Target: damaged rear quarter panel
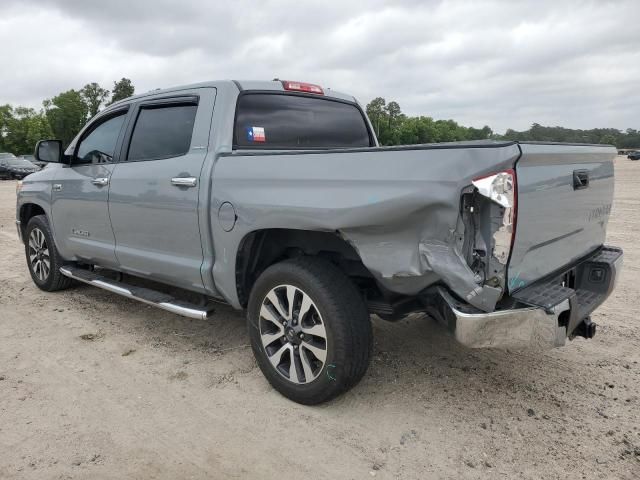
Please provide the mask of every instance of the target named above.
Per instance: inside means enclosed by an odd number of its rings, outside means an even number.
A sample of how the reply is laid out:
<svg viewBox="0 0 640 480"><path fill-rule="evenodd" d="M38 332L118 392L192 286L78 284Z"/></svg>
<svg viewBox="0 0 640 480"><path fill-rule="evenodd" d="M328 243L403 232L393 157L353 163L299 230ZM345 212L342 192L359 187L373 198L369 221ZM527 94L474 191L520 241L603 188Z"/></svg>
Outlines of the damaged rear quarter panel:
<svg viewBox="0 0 640 480"><path fill-rule="evenodd" d="M441 279L456 293L480 308L491 310L500 292L478 286L460 251L462 241L459 218L461 192L476 177L512 167L519 154L518 145L511 143L484 142L464 144L451 144L311 152L261 153L241 152L219 156L213 175L211 211L216 213L223 202L233 203L238 217L235 229L226 233L214 217L211 222L216 254L214 277L217 289L233 304L238 305L235 281L235 261L238 248L243 238L252 231L270 228L281 228L336 232L354 246L364 264L384 288L397 293L412 295Z"/></svg>

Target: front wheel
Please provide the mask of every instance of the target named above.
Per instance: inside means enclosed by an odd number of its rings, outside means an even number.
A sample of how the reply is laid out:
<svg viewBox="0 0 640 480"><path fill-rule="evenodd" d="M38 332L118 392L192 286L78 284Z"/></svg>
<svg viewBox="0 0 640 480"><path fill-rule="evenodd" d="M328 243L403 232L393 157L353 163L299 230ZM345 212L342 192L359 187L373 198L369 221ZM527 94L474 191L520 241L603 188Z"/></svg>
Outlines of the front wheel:
<svg viewBox="0 0 640 480"><path fill-rule="evenodd" d="M58 252L54 243L53 238L47 219L45 215L38 215L31 218L27 225L25 233L25 253L29 271L33 281L39 289L46 291L55 291L67 288L72 284L72 280L64 276L60 273L59 269L63 264L63 260Z"/></svg>
<svg viewBox="0 0 640 480"><path fill-rule="evenodd" d="M346 275L331 263L317 258L304 257L272 265L256 281L251 292L247 314L248 327L252 348L258 364L264 375L275 389L288 398L301 404L317 404L331 399L351 388L362 378L368 366L372 343L372 332L368 313L360 293Z"/></svg>

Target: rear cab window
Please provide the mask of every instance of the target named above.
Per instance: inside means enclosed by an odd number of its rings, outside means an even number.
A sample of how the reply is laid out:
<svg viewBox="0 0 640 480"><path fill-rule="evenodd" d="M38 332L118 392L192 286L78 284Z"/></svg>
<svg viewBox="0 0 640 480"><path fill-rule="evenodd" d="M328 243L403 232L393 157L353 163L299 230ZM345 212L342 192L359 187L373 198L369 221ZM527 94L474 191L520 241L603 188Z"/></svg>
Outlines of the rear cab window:
<svg viewBox="0 0 640 480"><path fill-rule="evenodd" d="M259 93L245 92L238 99L234 132L234 147L256 149L300 149L357 148L374 146L364 115L356 104L325 97L274 92L270 93Z"/></svg>

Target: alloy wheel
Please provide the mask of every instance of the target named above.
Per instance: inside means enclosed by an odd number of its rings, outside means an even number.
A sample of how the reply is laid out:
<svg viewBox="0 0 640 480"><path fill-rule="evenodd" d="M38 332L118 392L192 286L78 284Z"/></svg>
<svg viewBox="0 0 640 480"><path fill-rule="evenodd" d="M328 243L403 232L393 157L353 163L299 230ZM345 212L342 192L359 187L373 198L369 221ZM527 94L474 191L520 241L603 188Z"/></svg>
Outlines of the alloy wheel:
<svg viewBox="0 0 640 480"><path fill-rule="evenodd" d="M28 248L29 261L32 271L41 282L45 282L50 274L50 255L49 250L44 233L38 228L34 228L29 235Z"/></svg>
<svg viewBox="0 0 640 480"><path fill-rule="evenodd" d="M270 290L262 301L259 317L259 330L262 344L271 365L280 375L295 384L306 384L316 379L323 369L327 358L328 343L325 325L318 309L309 295L299 288L291 285L279 285Z"/></svg>

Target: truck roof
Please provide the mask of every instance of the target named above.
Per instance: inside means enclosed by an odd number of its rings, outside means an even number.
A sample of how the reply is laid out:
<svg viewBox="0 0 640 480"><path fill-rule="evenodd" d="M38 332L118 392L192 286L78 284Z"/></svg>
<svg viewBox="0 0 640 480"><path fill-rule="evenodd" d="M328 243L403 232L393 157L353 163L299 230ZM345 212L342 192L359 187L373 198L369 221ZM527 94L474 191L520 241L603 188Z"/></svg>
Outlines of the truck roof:
<svg viewBox="0 0 640 480"><path fill-rule="evenodd" d="M135 95L114 103L113 106L123 102L145 97L197 88L210 87L219 87L223 84L234 85L241 91L255 90L268 91L285 91L281 80L274 79L270 81L258 80L224 80L208 81L172 87L164 89L158 89ZM357 101L354 96L339 92L323 86L324 93L323 97L333 98L353 102Z"/></svg>

